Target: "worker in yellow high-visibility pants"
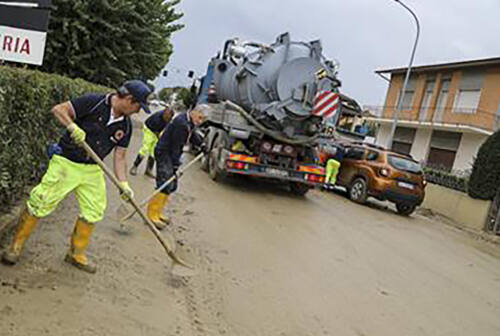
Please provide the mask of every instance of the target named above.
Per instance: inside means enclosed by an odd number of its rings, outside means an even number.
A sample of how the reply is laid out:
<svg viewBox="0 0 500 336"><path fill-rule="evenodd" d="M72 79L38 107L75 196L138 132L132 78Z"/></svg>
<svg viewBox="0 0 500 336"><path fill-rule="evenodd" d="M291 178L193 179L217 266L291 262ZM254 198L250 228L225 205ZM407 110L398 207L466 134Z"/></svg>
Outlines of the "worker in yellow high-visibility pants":
<svg viewBox="0 0 500 336"><path fill-rule="evenodd" d="M326 169L326 174L325 183L327 183L329 187L333 187L336 183L336 181L339 170L341 163L334 158L331 158L327 160Z"/></svg>
<svg viewBox="0 0 500 336"><path fill-rule="evenodd" d="M107 203L105 178L101 169L86 153L80 145L86 142L102 160L114 149L114 172L124 191L122 197L127 200L133 197L133 191L127 181L126 155L132 131L131 115L143 109L148 113L147 98L152 91L146 84L138 80L132 80L124 83L117 92L106 95L100 94L88 94L54 106L52 111L57 120L68 130L58 143L58 151L50 160L48 169L41 181L31 192L27 205L20 216L17 229L11 244L2 256L2 262L8 265L13 265L17 263L26 242L40 218L48 216L69 193L74 191L80 210L70 241L70 248L66 256L65 261L86 272L95 273L97 268L88 259L86 253L94 228L94 224L102 220Z"/></svg>
<svg viewBox="0 0 500 336"><path fill-rule="evenodd" d="M155 162L154 155L154 149L159 139L160 134L171 120L175 112L170 108L166 108L153 114L145 120L143 128L143 136L142 145L136 158L130 170L130 175L136 175L138 167L141 163L147 156L147 164L145 174L146 175L154 178L153 167Z"/></svg>

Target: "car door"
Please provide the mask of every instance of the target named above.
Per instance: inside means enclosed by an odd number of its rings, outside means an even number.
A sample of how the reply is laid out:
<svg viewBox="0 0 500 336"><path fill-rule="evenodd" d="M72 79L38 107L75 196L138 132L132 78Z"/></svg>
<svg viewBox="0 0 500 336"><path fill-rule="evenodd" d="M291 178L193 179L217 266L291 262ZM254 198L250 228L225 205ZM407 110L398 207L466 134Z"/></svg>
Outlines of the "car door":
<svg viewBox="0 0 500 336"><path fill-rule="evenodd" d="M344 155L341 164L338 177L338 183L343 186L349 185L353 178L359 171L359 162L363 160L365 152L365 148L357 146L353 146L351 147L346 147Z"/></svg>

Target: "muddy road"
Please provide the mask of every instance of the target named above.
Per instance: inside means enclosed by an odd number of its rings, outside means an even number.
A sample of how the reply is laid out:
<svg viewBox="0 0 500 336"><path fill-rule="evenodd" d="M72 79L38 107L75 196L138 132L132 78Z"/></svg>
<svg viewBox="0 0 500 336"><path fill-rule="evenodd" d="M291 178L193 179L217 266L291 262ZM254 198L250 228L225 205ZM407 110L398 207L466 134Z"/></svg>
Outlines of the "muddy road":
<svg viewBox="0 0 500 336"><path fill-rule="evenodd" d="M107 217L97 227L89 252L98 264L98 274L89 275L63 263L77 209L76 202L72 197L63 202L54 214L42 220L30 240L20 263L14 267L0 266L0 335L252 335L356 335L500 335L500 249L439 223L417 216L406 218L398 216L390 209L352 204L341 195L314 191L303 198L294 197L281 187L244 179L235 179L219 184L211 181L205 173L195 168L186 174L170 208L174 222L170 229L178 238L194 249L200 275L190 279L178 278L167 273L169 262L160 246L136 217L127 232L121 231L113 213L120 201L110 184ZM153 190L153 180L139 175L130 179L139 200ZM135 132L130 160L135 156L141 132Z"/></svg>

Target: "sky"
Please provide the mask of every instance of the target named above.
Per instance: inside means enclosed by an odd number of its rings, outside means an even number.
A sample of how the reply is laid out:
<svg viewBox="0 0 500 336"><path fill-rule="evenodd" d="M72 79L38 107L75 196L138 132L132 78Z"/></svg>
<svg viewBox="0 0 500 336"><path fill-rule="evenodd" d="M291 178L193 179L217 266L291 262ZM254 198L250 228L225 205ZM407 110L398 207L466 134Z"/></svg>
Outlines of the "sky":
<svg viewBox="0 0 500 336"><path fill-rule="evenodd" d="M191 68L199 76L204 74L209 59L222 49L225 40L235 37L270 44L283 32L290 32L292 40L310 41L318 39L322 41L325 56L340 63L339 76L342 82L341 91L364 105L383 105L388 83L373 72L378 69L408 66L416 32L416 24L410 13L394 0L256 0L252 1L238 0L183 0L176 8L185 15L179 21L185 25L184 29L173 34L172 40L174 52L166 68L169 72L168 76L157 81L158 86L191 85L186 75ZM500 57L500 0L404 0L405 4L414 10L420 21L421 29L414 65L421 65L493 57Z"/></svg>

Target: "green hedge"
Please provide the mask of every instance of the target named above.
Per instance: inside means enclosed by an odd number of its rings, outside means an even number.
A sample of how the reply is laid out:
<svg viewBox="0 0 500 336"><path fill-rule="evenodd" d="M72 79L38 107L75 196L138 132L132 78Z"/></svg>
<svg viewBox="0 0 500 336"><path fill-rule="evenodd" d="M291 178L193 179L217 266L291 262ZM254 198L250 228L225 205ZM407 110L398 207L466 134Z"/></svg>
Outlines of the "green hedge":
<svg viewBox="0 0 500 336"><path fill-rule="evenodd" d="M47 163L46 147L48 143L59 138L63 131L51 113L51 108L56 104L88 92L110 92L108 88L95 85L79 79L74 80L62 76L44 73L36 71L0 66L0 212L4 211L19 198L27 186L37 182L43 173Z"/></svg>
<svg viewBox="0 0 500 336"><path fill-rule="evenodd" d="M452 173L442 170L425 167L424 172L426 181L446 187L452 189L463 192L467 192L468 181L468 177L464 176L458 176Z"/></svg>

